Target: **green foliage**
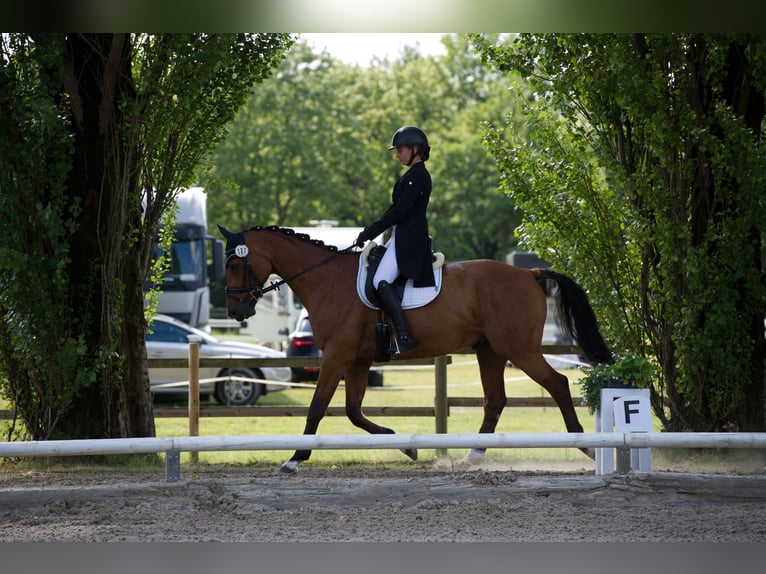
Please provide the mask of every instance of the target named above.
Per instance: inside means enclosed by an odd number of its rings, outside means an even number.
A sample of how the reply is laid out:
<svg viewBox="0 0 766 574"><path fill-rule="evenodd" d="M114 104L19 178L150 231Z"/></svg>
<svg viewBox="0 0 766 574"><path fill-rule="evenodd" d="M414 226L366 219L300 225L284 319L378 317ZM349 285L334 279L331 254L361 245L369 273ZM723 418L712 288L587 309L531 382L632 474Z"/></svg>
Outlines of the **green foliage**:
<svg viewBox="0 0 766 574"><path fill-rule="evenodd" d="M487 146L497 161L503 187L526 213L520 232L521 240L585 284L613 345L644 357L656 357L661 372L651 386L654 411L668 430L761 429L765 426L763 404L763 317L766 306L766 287L761 258L765 206L762 193L766 164L760 141L764 104L766 41L763 36L731 35L550 34L521 36L511 47L497 47L479 36L472 36L485 57L503 71L524 74L536 96L523 102L530 127L528 139L498 135L496 127L487 131Z"/></svg>
<svg viewBox="0 0 766 574"><path fill-rule="evenodd" d="M0 199L3 215L0 231L0 390L12 401L27 434L36 440L62 436L137 436L153 432L150 395L141 362L145 359L142 286L150 271L152 241L177 189L190 183L203 154L218 141L255 84L269 75L293 40L288 34L5 34L0 39ZM151 272L161 273L162 263Z"/></svg>
<svg viewBox="0 0 766 574"><path fill-rule="evenodd" d="M148 267L149 282L157 287L145 293L145 315L149 319L156 310L162 278L170 264L169 247L173 240L173 224L176 212L175 200L179 189L190 184L199 173L199 165L205 155L220 142L235 116L253 93L253 86L264 81L274 70L293 41L289 34L168 34L164 35L142 35L137 38L138 49L134 63L136 88L142 96L132 104L131 113L134 119L130 133L131 142L136 146L143 167L139 184L141 189L147 190L143 226L139 233L141 241L133 250L144 254L144 267ZM156 259L150 256L151 242L158 236L164 256Z"/></svg>
<svg viewBox="0 0 766 574"><path fill-rule="evenodd" d="M521 89L518 79L508 79L484 66L465 39L453 34L443 38L448 55L437 58L420 56L416 51L408 52L402 60L377 62L369 67L349 66L324 54L315 54L301 41L291 48L275 75L263 83L236 118L228 134L206 160L208 171L199 179L209 192L209 219L233 229L266 224L307 227L311 220L337 220L341 226L362 226L371 223L389 205L392 186L403 170L387 149L392 133L401 125L416 124L425 128L433 150L428 165L435 186L429 209L429 223L435 246L453 260L481 257L501 259L516 242L513 231L519 219L513 201L497 191L497 170L481 145L481 124L490 119L501 121L511 101L509 87ZM524 127L517 121L507 129L520 131Z"/></svg>
<svg viewBox="0 0 766 574"><path fill-rule="evenodd" d="M148 162L151 169L144 172L144 184L147 188L162 189L172 188L190 177L205 151L220 140L228 125L247 99L254 85L269 76L290 43L283 34L167 34L158 36L144 35L135 39L138 47L134 64L136 89L141 95L135 106L137 139L147 146L143 161ZM164 165L163 159L169 155L178 158L172 166ZM194 153L180 154L179 148L186 148Z"/></svg>
<svg viewBox="0 0 766 574"><path fill-rule="evenodd" d="M601 320L606 326L614 325L615 329L608 329L609 338L615 346L632 348L641 353L640 315L635 313L639 296L626 288L622 281L638 278L640 269L634 256L635 244L627 238L630 233L631 205L607 186L587 145L587 139L571 132L561 117L537 103L524 98L515 103L528 120L527 133L523 134L489 125L484 142L495 157L502 188L508 192L525 216L516 231L522 245L537 251L557 268L587 281L591 299L596 302Z"/></svg>
<svg viewBox="0 0 766 574"><path fill-rule="evenodd" d="M55 45L45 36L35 43L17 35L4 35L0 43L0 103L4 111L0 120L0 200L3 216L0 220L0 369L0 393L17 404L26 423L27 432L38 438L47 438L53 423L65 413L78 389L67 385L61 374L76 376L81 384L91 384L96 373L83 346L84 334L73 320L65 295L71 286L66 268L70 260L68 242L74 233L81 208L80 203L68 201L65 188L71 162L72 142L66 122L62 122L58 109L49 98L52 87L44 70L61 64Z"/></svg>
<svg viewBox="0 0 766 574"><path fill-rule="evenodd" d="M163 214L159 229L157 245L161 252L160 256L152 260L148 276L151 287L144 294L144 305L147 324L151 322L156 314L164 276L170 268L172 261L171 247L175 238L174 229L178 208L178 204L172 204Z"/></svg>
<svg viewBox="0 0 766 574"><path fill-rule="evenodd" d="M630 354L626 354L616 358L613 364L599 364L588 370L584 376L575 383L582 386L581 394L591 414L600 407L600 390L605 387L612 386L629 386L647 389L656 377L656 367L645 358Z"/></svg>
<svg viewBox="0 0 766 574"><path fill-rule="evenodd" d="M166 34L162 35L142 35L136 38L137 50L134 65L134 81L140 96L131 106L128 133L132 144L138 148L141 165L140 189L150 190L145 218L149 232L158 229L160 217L172 206L177 190L193 183L201 158L220 141L237 112L246 102L255 84L260 83L272 73L293 40L287 34Z"/></svg>
<svg viewBox="0 0 766 574"><path fill-rule="evenodd" d="M514 76L504 77L481 66L480 61L466 46L464 39L461 45L451 46L442 65L445 69L445 80L451 87L457 76L464 83L451 88L447 105L454 110L438 143L431 168L437 194L431 204L431 224L436 230L437 247L451 258L459 259L480 258L502 259L518 244L514 232L521 220L521 212L513 198L498 192L499 181L497 168L482 144L481 133L485 123L504 124L503 131L511 134L525 132L524 118L511 111L511 117L505 122L506 117L515 106L515 94L529 91L519 78Z"/></svg>
<svg viewBox="0 0 766 574"><path fill-rule="evenodd" d="M329 71L332 63L324 59L314 60L314 56L299 44L292 50L271 79L263 83L259 90L250 95L247 106L238 115L227 135L209 159L210 169L202 180L209 194L208 210L211 221L236 229L267 223L288 224L295 226L307 225L309 219L336 218L317 210L317 196L331 195L339 201L337 186L333 185L332 173L340 161L327 155L333 152L329 143L336 140L331 124L333 107L328 99L338 81Z"/></svg>

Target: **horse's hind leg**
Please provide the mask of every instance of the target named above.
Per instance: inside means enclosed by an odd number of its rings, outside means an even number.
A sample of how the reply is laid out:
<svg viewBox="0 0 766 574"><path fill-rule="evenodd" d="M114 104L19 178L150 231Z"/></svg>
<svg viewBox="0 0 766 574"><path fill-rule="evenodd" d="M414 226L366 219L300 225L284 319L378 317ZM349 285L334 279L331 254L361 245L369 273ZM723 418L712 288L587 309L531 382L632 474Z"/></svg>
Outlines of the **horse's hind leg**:
<svg viewBox="0 0 766 574"><path fill-rule="evenodd" d="M578 417L572 399L568 379L553 369L540 354L532 354L525 357L512 357L513 364L523 371L539 384L547 390L556 403L563 417L567 431L571 433L582 433L583 429ZM579 449L591 458L596 458L593 449Z"/></svg>
<svg viewBox="0 0 766 574"><path fill-rule="evenodd" d="M371 434L394 434L394 430L379 425L373 422L364 416L362 409L362 403L366 390L368 377L369 365L356 365L348 370L345 377L346 393L346 413L349 419L355 426L364 430ZM401 451L413 460L417 460L417 449L404 449Z"/></svg>
<svg viewBox="0 0 766 574"><path fill-rule="evenodd" d="M340 377L340 370L323 360L318 381L309 407L303 434L315 434L319 424L325 414L339 383ZM280 467L280 472L284 474L296 474L299 463L308 460L311 454L311 450L297 450L293 456Z"/></svg>
<svg viewBox="0 0 766 574"><path fill-rule="evenodd" d="M506 360L495 353L489 344L486 342L477 349L477 354L484 397L484 417L478 433L493 433L496 427L506 403L505 381L504 376ZM468 467L478 465L483 459L486 449L473 448L466 455L456 466L460 467Z"/></svg>

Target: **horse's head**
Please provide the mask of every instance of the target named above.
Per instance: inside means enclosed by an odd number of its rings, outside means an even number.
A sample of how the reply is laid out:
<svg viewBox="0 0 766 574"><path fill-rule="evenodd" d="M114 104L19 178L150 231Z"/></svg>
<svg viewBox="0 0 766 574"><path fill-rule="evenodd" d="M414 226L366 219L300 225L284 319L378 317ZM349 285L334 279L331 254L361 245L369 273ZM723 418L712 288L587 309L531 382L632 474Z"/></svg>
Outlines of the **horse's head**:
<svg viewBox="0 0 766 574"><path fill-rule="evenodd" d="M244 232L234 233L219 225L219 229L226 240L226 296L228 316L238 321L242 321L255 314L255 306L258 300L262 295L264 284L270 274L270 270L265 262L260 265L261 269L258 269L258 256L246 243Z"/></svg>

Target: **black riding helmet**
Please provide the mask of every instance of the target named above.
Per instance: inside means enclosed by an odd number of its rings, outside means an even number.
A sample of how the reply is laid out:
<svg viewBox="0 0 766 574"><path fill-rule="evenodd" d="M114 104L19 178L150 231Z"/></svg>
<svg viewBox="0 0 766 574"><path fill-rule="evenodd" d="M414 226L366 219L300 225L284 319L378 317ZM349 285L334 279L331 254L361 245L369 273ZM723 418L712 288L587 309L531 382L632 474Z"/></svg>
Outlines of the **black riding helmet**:
<svg viewBox="0 0 766 574"><path fill-rule="evenodd" d="M407 146L412 147L416 145L420 146L419 155L424 162L430 157L430 148L426 134L423 130L415 126L403 126L397 130L393 135L391 145L387 150L392 150L399 146ZM413 153L408 164L410 165L414 157Z"/></svg>

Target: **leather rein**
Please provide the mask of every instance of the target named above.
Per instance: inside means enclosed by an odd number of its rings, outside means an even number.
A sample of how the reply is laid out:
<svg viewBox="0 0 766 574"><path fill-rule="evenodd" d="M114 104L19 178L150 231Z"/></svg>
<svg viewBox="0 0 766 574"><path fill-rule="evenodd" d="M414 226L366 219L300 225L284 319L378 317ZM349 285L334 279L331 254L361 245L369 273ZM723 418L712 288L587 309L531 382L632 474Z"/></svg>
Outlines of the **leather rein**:
<svg viewBox="0 0 766 574"><path fill-rule="evenodd" d="M350 252L355 246L355 243L344 249L333 252L330 256L287 278L279 281L272 281L269 286L264 287L264 283L258 280L247 257L248 253L246 249L242 252L238 253L238 248L243 247L244 244L238 245L235 249L227 251L226 268L232 259L238 259L243 262L244 266L243 271L243 282L245 286L241 287L230 287L226 286L225 291L226 295L233 295L245 293L246 295L237 299L237 303L241 304L253 301L254 304L267 293L274 290L278 290L282 285L286 284L311 271L325 264L339 255ZM249 280L257 287L252 288L247 286Z"/></svg>

